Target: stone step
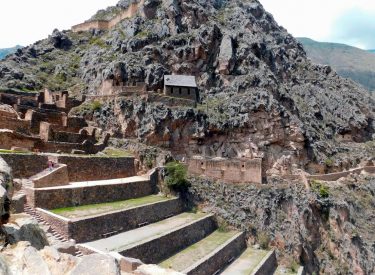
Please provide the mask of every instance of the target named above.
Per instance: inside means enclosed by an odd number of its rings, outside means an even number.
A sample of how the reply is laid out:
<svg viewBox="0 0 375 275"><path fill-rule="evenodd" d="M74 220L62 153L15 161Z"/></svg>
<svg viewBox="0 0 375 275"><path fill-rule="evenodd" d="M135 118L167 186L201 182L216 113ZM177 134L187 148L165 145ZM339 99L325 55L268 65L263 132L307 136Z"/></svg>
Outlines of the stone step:
<svg viewBox="0 0 375 275"><path fill-rule="evenodd" d="M274 251L268 251L251 248L247 248L241 255L220 274L223 275L254 275L273 274L277 267L276 255Z"/></svg>
<svg viewBox="0 0 375 275"><path fill-rule="evenodd" d="M222 231L217 230L205 238L183 250L159 264L165 268L169 268L189 275L210 274L215 274L223 268L243 251L246 247L245 234L241 232L235 231L222 232Z"/></svg>
<svg viewBox="0 0 375 275"><path fill-rule="evenodd" d="M87 242L107 237L165 219L168 217L179 214L183 211L184 207L182 201L177 197L169 198L159 195L152 195L141 198L102 204L88 205L84 206L52 210L50 211L37 208L38 213L42 216L43 219L48 221L55 230L68 239L73 239L77 242Z"/></svg>
<svg viewBox="0 0 375 275"><path fill-rule="evenodd" d="M142 197L150 195L155 193L156 189L155 183L152 183L148 177L144 176L137 176L128 178L118 179L83 182L77 182L66 185L54 187L38 188L26 187L28 202L34 208L52 209L79 206L84 205L104 203Z"/></svg>
<svg viewBox="0 0 375 275"><path fill-rule="evenodd" d="M79 247L81 251L87 254L100 251L105 253L112 252L118 252L124 256L139 259L148 264L155 264L171 256L181 250L202 239L215 230L217 226L213 216L214 215L202 213L183 213L176 216L133 230L122 233L103 239L97 241L80 244Z"/></svg>

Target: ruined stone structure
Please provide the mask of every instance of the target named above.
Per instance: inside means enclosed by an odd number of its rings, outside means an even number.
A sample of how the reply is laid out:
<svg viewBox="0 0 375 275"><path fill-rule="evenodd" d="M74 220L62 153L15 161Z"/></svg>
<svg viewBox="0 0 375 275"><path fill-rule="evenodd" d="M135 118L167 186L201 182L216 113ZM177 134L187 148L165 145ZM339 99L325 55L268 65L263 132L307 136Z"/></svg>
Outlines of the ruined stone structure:
<svg viewBox="0 0 375 275"><path fill-rule="evenodd" d="M252 159L237 159L215 158L209 159L197 156L192 158L188 160L188 170L191 174L200 176L202 175L217 180L221 180L228 183L262 183L262 159L258 158Z"/></svg>
<svg viewBox="0 0 375 275"><path fill-rule="evenodd" d="M67 113L70 109L79 105L83 102L84 98L81 100L70 98L67 91L61 92L52 92L46 89L39 93L27 93L12 91L4 93L0 93L0 102L5 104L0 105L0 149L8 149L19 148L31 151L52 152L61 152L70 153L78 150L87 153L93 154L104 149L109 138L105 133L102 138L102 142L98 143L95 130L89 133L85 128L88 126L85 120L79 117L68 117Z"/></svg>
<svg viewBox="0 0 375 275"><path fill-rule="evenodd" d="M109 80L105 80L102 84L99 91L100 96L124 96L134 94L144 94L146 91L146 86L145 82L134 81L124 82L118 80L114 80L110 79Z"/></svg>
<svg viewBox="0 0 375 275"><path fill-rule="evenodd" d="M164 78L164 94L167 96L183 98L188 99L195 101L199 100L198 88L197 87L196 81L194 76L176 75L165 75Z"/></svg>
<svg viewBox="0 0 375 275"><path fill-rule="evenodd" d="M121 12L109 21L107 20L95 20L86 22L76 25L72 27L72 31L75 32L88 31L93 29L98 30L108 30L114 27L120 22L125 19L128 18L134 17L138 12L142 15L144 15L140 11L140 7L144 5L144 0L140 0L139 2L134 2L130 3L129 7Z"/></svg>

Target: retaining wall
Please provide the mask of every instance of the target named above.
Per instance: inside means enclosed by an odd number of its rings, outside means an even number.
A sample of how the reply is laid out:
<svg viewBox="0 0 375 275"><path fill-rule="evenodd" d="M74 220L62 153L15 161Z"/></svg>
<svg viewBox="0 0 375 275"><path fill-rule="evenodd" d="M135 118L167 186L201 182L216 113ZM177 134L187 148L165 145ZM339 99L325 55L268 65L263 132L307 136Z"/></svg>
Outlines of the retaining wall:
<svg viewBox="0 0 375 275"><path fill-rule="evenodd" d="M69 184L68 172L67 167L66 165L58 164L59 165L51 170L47 169L36 175L31 178L33 185L34 188L42 188L47 187L60 186Z"/></svg>
<svg viewBox="0 0 375 275"><path fill-rule="evenodd" d="M88 31L91 29L107 30L112 28L118 24L118 23L127 18L130 18L136 15L138 11L140 6L144 4L144 0L140 0L139 3L131 3L130 6L112 19L108 21L106 20L98 20L87 22L73 26L72 29L73 32Z"/></svg>
<svg viewBox="0 0 375 275"><path fill-rule="evenodd" d="M199 262L193 266L183 271L184 274L191 275L196 275L215 274L216 271L224 267L229 261L235 257L239 256L246 247L245 233L241 233L241 235L235 235L236 239L231 241L231 242L226 244L224 248L217 250L212 253L208 255L209 257Z"/></svg>
<svg viewBox="0 0 375 275"><path fill-rule="evenodd" d="M19 132L26 133L30 133L31 124L30 121L23 120L9 117L1 116L0 117L0 128L5 129L13 130Z"/></svg>
<svg viewBox="0 0 375 275"><path fill-rule="evenodd" d="M368 173L375 173L375 166L366 166L368 167L363 167L346 171L334 173L317 175L311 175L307 176L307 179L312 180L332 181L335 181L343 177L346 177L350 175L351 174L359 174L363 171L367 172Z"/></svg>
<svg viewBox="0 0 375 275"><path fill-rule="evenodd" d="M276 254L274 250L272 251L270 251L263 259L254 270L252 273L252 275L265 275L274 274L275 270L276 270L278 265L277 263Z"/></svg>
<svg viewBox="0 0 375 275"><path fill-rule="evenodd" d="M12 169L13 177L16 178L28 178L42 171L48 167L48 157L46 156L31 154L14 154L0 153L0 157L2 157Z"/></svg>
<svg viewBox="0 0 375 275"><path fill-rule="evenodd" d="M58 156L54 162L66 164L68 167L69 180L72 182L88 181L95 180L103 180L110 179L131 177L136 175L134 163L134 157L121 157L117 158L97 157L71 156Z"/></svg>
<svg viewBox="0 0 375 275"><path fill-rule="evenodd" d="M126 183L108 184L104 185L76 186L67 186L48 188L26 188L28 203L35 208L37 207L45 209L52 209L78 206L82 205L95 204L118 201L141 197L153 194L155 188L151 186L150 181L146 180L144 181L138 181Z"/></svg>
<svg viewBox="0 0 375 275"><path fill-rule="evenodd" d="M0 130L0 149L2 149L11 150L13 146L14 147L23 148L32 151L40 140L36 138L22 134L22 133L6 129L7 130Z"/></svg>
<svg viewBox="0 0 375 275"><path fill-rule="evenodd" d="M73 239L77 242L87 242L103 238L105 234L111 233L116 234L137 228L140 224L147 223L153 223L174 215L180 214L183 210L183 203L177 198L172 200L158 203L155 203L135 208L107 213L88 217L69 220L47 211L38 209L40 214L55 230L68 239Z"/></svg>
<svg viewBox="0 0 375 275"><path fill-rule="evenodd" d="M147 264L155 264L171 256L181 250L204 238L216 229L217 225L212 215L208 218L204 218L172 232L169 232L158 238L142 244L132 247L118 253L124 256L138 259Z"/></svg>

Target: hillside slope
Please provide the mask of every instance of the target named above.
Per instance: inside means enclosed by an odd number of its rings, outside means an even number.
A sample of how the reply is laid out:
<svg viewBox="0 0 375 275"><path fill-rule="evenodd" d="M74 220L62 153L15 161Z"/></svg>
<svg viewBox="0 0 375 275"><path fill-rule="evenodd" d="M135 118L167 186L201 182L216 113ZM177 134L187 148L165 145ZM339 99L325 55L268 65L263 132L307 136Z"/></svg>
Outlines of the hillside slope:
<svg viewBox="0 0 375 275"><path fill-rule="evenodd" d="M180 2L176 0L148 0L138 16L124 20L110 31L95 31L78 33L54 31L51 36L30 46L0 62L0 85L27 90L40 89L46 86L53 89L70 89L76 93L97 94L101 83L106 79L115 79L121 82L145 81L150 91L162 88L164 74L194 74L200 87L203 104L194 109L161 107L152 102L146 103L139 98L128 99L119 104L113 102L103 106L106 111L96 115L99 125L113 132L115 136L135 138L150 145L163 145L179 154L190 156L194 154L231 157L244 155L249 149L249 140L265 160L265 169L269 169L286 151L298 166L309 168L311 162L323 162L339 153L338 143L342 136L356 142L371 141L375 132L374 111L374 99L363 89L352 82L341 78L328 67L315 65L309 61L301 44L276 23L271 15L265 12L259 1L202 1L194 0ZM337 159L337 166L351 165L353 159ZM131 1L123 0L118 4L125 8Z"/></svg>
<svg viewBox="0 0 375 275"><path fill-rule="evenodd" d="M0 49L0 60L6 57L7 55L15 53L17 49L19 49L23 47L18 45L17 46L10 48L8 48Z"/></svg>
<svg viewBox="0 0 375 275"><path fill-rule="evenodd" d="M373 53L343 44L318 42L308 38L297 38L303 45L308 55L314 63L329 65L338 72L339 75L352 79L371 91L375 91L375 56Z"/></svg>
<svg viewBox="0 0 375 275"><path fill-rule="evenodd" d="M375 101L367 91L352 81L340 77L328 66L316 65L309 60L301 44L276 23L257 0L146 0L138 15L123 21L111 30L76 33L55 30L48 38L25 48L0 62L0 86L28 90L37 90L46 87L54 89L68 89L77 94L98 95L100 86L104 80L112 79L121 82L145 81L150 92L163 88L163 75L168 74L188 74L196 76L201 95L201 102L196 107L174 106L151 100L143 95L102 100L97 108L83 108L74 110L74 114L91 117L103 130L107 130L120 139L117 146L127 146L132 141L160 148L170 152L173 157L189 157L193 155L220 156L236 158L251 154L262 157L265 177L275 164L289 162L291 167L304 169L314 173L317 166L332 170L357 166L361 161L373 156L375 145ZM328 212L332 204L329 199L321 203L314 197L311 209L305 208L305 202L310 201L306 194L300 193L294 197L273 188L273 184L266 186L274 195L265 194L274 204L265 205L262 197L257 196L257 187L248 185L255 195L247 199L249 204L265 206L256 228L246 225L249 232L278 232L275 227L286 233L287 216L281 214L279 222L271 223L269 217L282 206L294 213L294 198L300 206L293 238L301 240L286 246L278 253L287 253L307 266L310 273L319 271L333 263L346 275L342 262L355 263L352 273L369 274L374 270L374 256L367 246L358 248L362 253L354 253L360 245L357 235L351 244L349 236L346 245L328 251L328 244L319 241L328 238L315 228L315 217ZM246 215L256 212L256 207L248 206L236 214L242 225ZM118 8L110 8L100 13L100 18L106 18ZM298 225L302 214L310 232ZM126 7L131 1L121 0L118 7ZM216 192L227 193L227 188L216 188ZM273 240L277 242L278 235L273 235ZM370 210L373 202L365 206ZM313 242L306 247L302 246L307 242ZM346 249L353 249L350 255Z"/></svg>

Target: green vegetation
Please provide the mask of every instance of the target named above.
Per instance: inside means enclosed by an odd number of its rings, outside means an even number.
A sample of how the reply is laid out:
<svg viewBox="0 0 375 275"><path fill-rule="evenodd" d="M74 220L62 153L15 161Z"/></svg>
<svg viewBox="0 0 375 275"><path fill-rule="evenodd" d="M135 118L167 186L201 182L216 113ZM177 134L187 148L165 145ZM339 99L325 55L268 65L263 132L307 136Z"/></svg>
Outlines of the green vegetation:
<svg viewBox="0 0 375 275"><path fill-rule="evenodd" d="M329 187L328 187L321 182L316 180L312 180L310 186L311 184L311 187L312 191L319 195L322 198L328 198L329 196Z"/></svg>
<svg viewBox="0 0 375 275"><path fill-rule="evenodd" d="M146 30L144 30L136 34L136 37L141 38L145 38L149 36L150 34L150 32Z"/></svg>
<svg viewBox="0 0 375 275"><path fill-rule="evenodd" d="M229 118L229 114L225 113L225 112L222 107L227 101L227 99L223 97L215 97L213 98L209 98L205 100L202 104L198 104L197 107L198 110L205 113L209 116L209 119L215 121L220 122L227 121Z"/></svg>
<svg viewBox="0 0 375 275"><path fill-rule="evenodd" d="M95 46L95 45L101 48L107 48L109 47L102 38L98 37L92 37L89 42L90 45Z"/></svg>
<svg viewBox="0 0 375 275"><path fill-rule="evenodd" d="M299 268L299 264L293 259L290 263L289 268L293 273L297 273Z"/></svg>
<svg viewBox="0 0 375 275"><path fill-rule="evenodd" d="M223 219L218 219L218 231L221 232L229 232L230 230L230 228L228 222Z"/></svg>
<svg viewBox="0 0 375 275"><path fill-rule="evenodd" d="M190 187L190 184L186 177L187 177L187 171L186 167L182 164L178 162L171 162L166 165L166 169L167 175L165 179L167 186L171 189L175 191L186 191L187 188Z"/></svg>
<svg viewBox="0 0 375 275"><path fill-rule="evenodd" d="M79 106L74 108L71 110L71 114L74 115L82 116L91 115L95 112L96 112L100 111L103 105L103 103L99 101L87 101L85 102Z"/></svg>
<svg viewBox="0 0 375 275"><path fill-rule="evenodd" d="M332 167L334 164L334 160L330 158L329 158L324 161L324 162L327 167Z"/></svg>
<svg viewBox="0 0 375 275"><path fill-rule="evenodd" d="M20 151L16 151L4 149L0 149L0 153L7 154L33 154L30 152Z"/></svg>
<svg viewBox="0 0 375 275"><path fill-rule="evenodd" d="M114 148L106 148L102 153L110 157L129 157L133 156L132 152L125 150Z"/></svg>
<svg viewBox="0 0 375 275"><path fill-rule="evenodd" d="M121 201L107 203L86 205L76 207L72 207L62 208L51 210L51 212L68 218L75 218L82 217L110 212L112 211L123 210L147 204L166 201L170 199L163 196L151 195L151 196Z"/></svg>
<svg viewBox="0 0 375 275"><path fill-rule="evenodd" d="M261 248L266 250L269 249L270 237L264 232L260 232L258 235L258 241L260 245Z"/></svg>
<svg viewBox="0 0 375 275"><path fill-rule="evenodd" d="M237 232L233 231L224 232L218 231L215 231L207 237L196 243L183 250L160 264L163 268L172 268L175 270L182 271L193 264L195 262L201 259L213 251L218 247L223 244L231 238L234 237Z"/></svg>

